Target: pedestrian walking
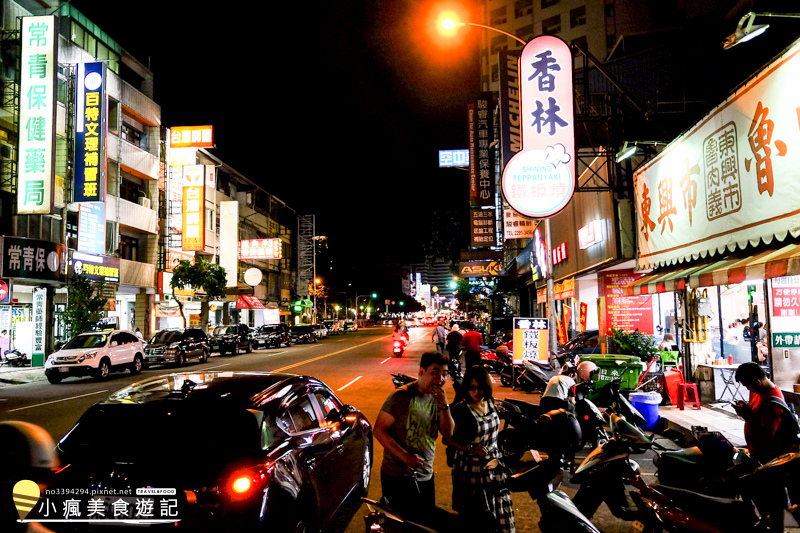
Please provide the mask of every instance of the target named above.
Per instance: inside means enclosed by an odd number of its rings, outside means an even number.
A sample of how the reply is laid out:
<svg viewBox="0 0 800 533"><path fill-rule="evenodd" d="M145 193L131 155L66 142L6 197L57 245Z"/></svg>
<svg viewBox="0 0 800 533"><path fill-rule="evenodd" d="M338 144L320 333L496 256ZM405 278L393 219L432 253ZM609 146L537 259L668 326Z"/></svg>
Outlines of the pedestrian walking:
<svg viewBox="0 0 800 533"><path fill-rule="evenodd" d="M437 325L434 329L431 336L432 340L435 344L437 353L442 354L445 352L445 347L447 335L447 331L442 325Z"/></svg>
<svg viewBox="0 0 800 533"><path fill-rule="evenodd" d="M446 338L446 351L448 352L450 359L459 359L460 357L462 335L457 324L454 324L451 329Z"/></svg>
<svg viewBox="0 0 800 533"><path fill-rule="evenodd" d="M474 330L475 325L471 322L467 322L465 325L467 331L464 334L462 338L461 344L465 352L465 365L468 369L472 366L476 366L480 365L480 355L481 345L483 345L483 338L481 334Z"/></svg>

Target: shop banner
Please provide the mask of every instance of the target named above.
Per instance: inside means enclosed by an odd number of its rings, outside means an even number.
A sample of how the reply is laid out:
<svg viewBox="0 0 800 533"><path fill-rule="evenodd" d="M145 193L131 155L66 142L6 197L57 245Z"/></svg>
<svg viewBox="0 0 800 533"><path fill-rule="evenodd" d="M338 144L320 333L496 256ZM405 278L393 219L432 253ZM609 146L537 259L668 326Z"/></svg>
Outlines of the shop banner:
<svg viewBox="0 0 800 533"><path fill-rule="evenodd" d="M653 321L652 300L650 296L625 296L625 286L642 276L630 270L616 270L598 273L600 294L604 301L605 312L600 316L604 319L601 325L603 335L611 329L615 328L630 332L637 330L648 335L653 335Z"/></svg>
<svg viewBox="0 0 800 533"><path fill-rule="evenodd" d="M115 257L101 256L90 254L72 250L70 253L70 265L69 269L70 277L74 274L84 274L89 281L104 284L119 284L120 280L120 259Z"/></svg>
<svg viewBox="0 0 800 533"><path fill-rule="evenodd" d="M513 352L515 363L525 359L536 359L545 361L548 360L548 346L549 342L548 327L548 320L540 318L525 318L515 317L513 320Z"/></svg>
<svg viewBox="0 0 800 533"><path fill-rule="evenodd" d="M588 306L586 302L580 302L580 332L586 331L587 324Z"/></svg>
<svg viewBox="0 0 800 533"><path fill-rule="evenodd" d="M559 345L566 344L567 340L562 321L557 313L555 313L554 316L556 323L556 329L557 337Z"/></svg>
<svg viewBox="0 0 800 533"><path fill-rule="evenodd" d="M732 95L687 132L676 139L655 158L636 172L634 179L639 269L647 269L725 252L758 244L762 240L766 243L800 235L800 130L798 126L797 99L787 96L786 88L794 86L800 77L800 41L747 82Z"/></svg>
<svg viewBox="0 0 800 533"><path fill-rule="evenodd" d="M0 263L0 276L7 278L22 278L46 281L61 282L66 281L67 248L64 244L41 240L16 237L2 236L2 259Z"/></svg>
<svg viewBox="0 0 800 533"><path fill-rule="evenodd" d="M496 220L495 222L496 209L470 209L470 225L471 245L473 248L484 247L492 247L497 245L496 232Z"/></svg>
<svg viewBox="0 0 800 533"><path fill-rule="evenodd" d="M568 278L558 283L555 283L554 286L555 300L562 300L572 298L574 297L574 278Z"/></svg>
<svg viewBox="0 0 800 533"><path fill-rule="evenodd" d="M563 310L562 308L563 319L562 323L564 331L564 335L567 343L569 339L569 332L571 324L572 316L572 307L569 305L564 305Z"/></svg>

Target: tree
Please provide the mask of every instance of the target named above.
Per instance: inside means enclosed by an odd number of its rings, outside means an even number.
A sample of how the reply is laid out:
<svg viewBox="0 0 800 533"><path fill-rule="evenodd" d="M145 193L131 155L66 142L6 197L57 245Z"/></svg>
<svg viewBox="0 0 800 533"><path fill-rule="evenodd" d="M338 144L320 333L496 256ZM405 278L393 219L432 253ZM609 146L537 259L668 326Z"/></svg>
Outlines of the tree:
<svg viewBox="0 0 800 533"><path fill-rule="evenodd" d="M68 300L68 305L62 315L64 323L66 337L70 338L75 335L94 329L103 317L104 308L108 300L100 295L103 284L95 288L83 273L76 273L68 282L67 286Z"/></svg>
<svg viewBox="0 0 800 533"><path fill-rule="evenodd" d="M224 298L226 294L226 270L217 264L208 261L197 255L194 264L187 260L181 260L173 270L173 274L170 285L173 290L191 288L195 290L202 289L206 296L201 301L201 326L205 331L208 321L209 301ZM180 314L186 328L186 321L183 308L183 304L177 297L175 299L178 304Z"/></svg>

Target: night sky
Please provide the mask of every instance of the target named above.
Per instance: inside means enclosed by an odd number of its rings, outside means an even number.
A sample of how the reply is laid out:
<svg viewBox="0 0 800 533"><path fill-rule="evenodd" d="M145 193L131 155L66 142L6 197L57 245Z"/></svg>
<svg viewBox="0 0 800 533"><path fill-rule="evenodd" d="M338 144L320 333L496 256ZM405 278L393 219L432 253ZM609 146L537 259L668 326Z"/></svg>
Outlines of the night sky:
<svg viewBox="0 0 800 533"><path fill-rule="evenodd" d="M432 3L403 0L379 1L342 0L297 4L253 3L255 10L226 13L224 5L208 8L209 4L143 0L128 4L76 0L71 3L145 65L149 64L155 75L155 101L162 106L162 120L166 126L214 124L218 157L303 214L316 214L317 234L328 236L328 256L344 284L353 276L364 284L382 284L379 265L419 260L419 244L429 229L429 212L435 204L467 198L467 171L438 169L438 149L467 148L466 106L478 93L478 32L443 50L430 37Z"/></svg>

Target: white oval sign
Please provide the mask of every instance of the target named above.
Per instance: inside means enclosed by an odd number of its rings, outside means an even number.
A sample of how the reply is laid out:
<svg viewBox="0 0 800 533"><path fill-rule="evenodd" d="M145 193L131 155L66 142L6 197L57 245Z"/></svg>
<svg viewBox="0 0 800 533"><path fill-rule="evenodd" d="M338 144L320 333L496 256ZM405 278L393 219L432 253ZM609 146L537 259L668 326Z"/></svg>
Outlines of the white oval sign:
<svg viewBox="0 0 800 533"><path fill-rule="evenodd" d="M260 269L254 267L247 270L244 275L244 280L246 284L254 287L255 286L260 284L263 278L263 275Z"/></svg>

